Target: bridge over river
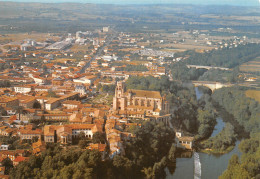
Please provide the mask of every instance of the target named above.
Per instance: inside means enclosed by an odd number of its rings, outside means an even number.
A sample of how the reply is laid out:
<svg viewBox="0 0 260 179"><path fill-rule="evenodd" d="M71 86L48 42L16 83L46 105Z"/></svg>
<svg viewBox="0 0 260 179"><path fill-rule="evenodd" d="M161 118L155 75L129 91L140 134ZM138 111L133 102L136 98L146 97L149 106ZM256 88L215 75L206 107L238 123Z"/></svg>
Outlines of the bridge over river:
<svg viewBox="0 0 260 179"><path fill-rule="evenodd" d="M234 85L235 84L227 83L214 82L210 81L192 81L192 83L195 87L200 86L204 86L209 88L213 91L212 92L217 89L219 89L225 87L230 87Z"/></svg>
<svg viewBox="0 0 260 179"><path fill-rule="evenodd" d="M227 70L231 70L229 68L219 67L208 66L196 65L185 65L189 68L204 69L210 70L211 69Z"/></svg>

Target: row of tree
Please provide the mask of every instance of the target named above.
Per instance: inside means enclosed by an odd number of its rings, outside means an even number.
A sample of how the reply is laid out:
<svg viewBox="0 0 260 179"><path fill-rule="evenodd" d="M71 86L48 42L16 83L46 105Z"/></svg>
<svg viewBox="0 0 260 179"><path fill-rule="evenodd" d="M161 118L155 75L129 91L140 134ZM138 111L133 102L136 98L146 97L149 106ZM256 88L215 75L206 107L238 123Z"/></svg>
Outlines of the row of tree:
<svg viewBox="0 0 260 179"><path fill-rule="evenodd" d="M235 48L224 48L220 50L212 50L206 53L199 53L192 51L188 52L189 57L186 62L186 63L196 65L215 66L233 68L242 64L246 62L250 61L259 56L260 56L260 44L257 44L252 43L244 45L239 45Z"/></svg>
<svg viewBox="0 0 260 179"><path fill-rule="evenodd" d="M188 68L186 65L188 64L185 62L180 61L180 62L175 63L171 65L170 66L171 74L174 80L183 81L198 80L200 76L201 76L208 70L204 69Z"/></svg>
<svg viewBox="0 0 260 179"><path fill-rule="evenodd" d="M195 80L208 81L233 82L232 83L241 81L242 79L239 78L239 68L238 66L244 63L252 60L259 56L260 56L260 44L249 44L243 45L239 45L235 48L225 48L218 50L212 50L208 52L202 53L198 53L194 51L188 51L175 54L175 57L179 57L188 56L188 60L178 62L173 64L169 67L171 71L172 76L174 80L185 81ZM235 68L230 71L225 71L217 69L213 69L209 70L203 69L187 68L187 64L222 67Z"/></svg>
<svg viewBox="0 0 260 179"><path fill-rule="evenodd" d="M148 71L147 67L143 65L133 65L127 64L125 68L122 70L127 71L139 71L143 72L144 71Z"/></svg>
<svg viewBox="0 0 260 179"><path fill-rule="evenodd" d="M239 69L238 67L230 71L225 71L217 69L211 69L206 72L201 76L197 79L200 81L211 81L226 82L234 83L238 82L243 81L243 78L240 78L239 75Z"/></svg>

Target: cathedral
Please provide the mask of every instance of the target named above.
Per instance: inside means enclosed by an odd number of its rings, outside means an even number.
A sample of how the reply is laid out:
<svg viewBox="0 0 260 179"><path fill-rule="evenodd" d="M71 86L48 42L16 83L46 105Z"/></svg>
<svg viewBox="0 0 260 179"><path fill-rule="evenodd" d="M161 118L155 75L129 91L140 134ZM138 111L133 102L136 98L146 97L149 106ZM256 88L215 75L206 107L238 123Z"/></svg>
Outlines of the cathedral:
<svg viewBox="0 0 260 179"><path fill-rule="evenodd" d="M119 81L121 82L117 82L117 85L115 91L115 95L113 99L113 112L117 114L128 118L141 119L155 119L163 121L170 116L169 113L169 104L167 100L163 97L161 96L160 92L156 91L137 90L131 89L125 90L125 86L124 82Z"/></svg>

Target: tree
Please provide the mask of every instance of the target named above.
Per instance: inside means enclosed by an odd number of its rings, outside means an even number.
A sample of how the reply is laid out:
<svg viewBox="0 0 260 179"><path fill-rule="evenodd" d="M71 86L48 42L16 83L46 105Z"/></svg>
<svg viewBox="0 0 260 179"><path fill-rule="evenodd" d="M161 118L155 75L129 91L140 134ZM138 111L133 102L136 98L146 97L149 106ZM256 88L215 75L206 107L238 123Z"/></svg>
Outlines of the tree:
<svg viewBox="0 0 260 179"><path fill-rule="evenodd" d="M43 72L46 73L47 73L48 68L47 67L45 64L43 67Z"/></svg>
<svg viewBox="0 0 260 179"><path fill-rule="evenodd" d="M242 141L239 146L240 151L242 151L244 153L252 153L256 152L259 146L259 142L258 140L250 139L246 139Z"/></svg>
<svg viewBox="0 0 260 179"><path fill-rule="evenodd" d="M116 155L113 159L113 166L115 167L116 173L117 173L122 176L129 176L131 174L133 165L133 162L128 159L128 158L118 155Z"/></svg>
<svg viewBox="0 0 260 179"><path fill-rule="evenodd" d="M36 136L33 136L32 139L32 143L34 143L38 141L40 139Z"/></svg>
<svg viewBox="0 0 260 179"><path fill-rule="evenodd" d="M170 148L168 156L169 160L174 161L176 157L175 155L176 151L176 148L174 144L172 144L171 148Z"/></svg>
<svg viewBox="0 0 260 179"><path fill-rule="evenodd" d="M6 116L7 115L7 111L1 106L0 107L0 115Z"/></svg>
<svg viewBox="0 0 260 179"><path fill-rule="evenodd" d="M13 108L19 115L19 120L21 120L20 117L21 114L25 112L24 107L22 106L14 106Z"/></svg>
<svg viewBox="0 0 260 179"><path fill-rule="evenodd" d="M33 108L36 109L41 109L41 104L37 101L35 101L33 105Z"/></svg>
<svg viewBox="0 0 260 179"><path fill-rule="evenodd" d="M11 86L11 82L7 80L2 80L4 81L0 81L0 87L10 87Z"/></svg>
<svg viewBox="0 0 260 179"><path fill-rule="evenodd" d="M142 171L145 175L147 179L154 179L155 177L155 172L152 167L147 167L149 168L144 168Z"/></svg>
<svg viewBox="0 0 260 179"><path fill-rule="evenodd" d="M85 140L80 140L78 144L81 149L85 149L87 146L89 142Z"/></svg>
<svg viewBox="0 0 260 179"><path fill-rule="evenodd" d="M207 110L200 110L199 108L197 117L199 124L198 133L199 134L195 137L199 139L200 138L204 138L209 136L213 130L216 123L216 119L215 119L214 115Z"/></svg>
<svg viewBox="0 0 260 179"><path fill-rule="evenodd" d="M237 179L249 179L251 178L249 174L245 169L239 162L239 159L237 155L233 155L229 161L228 168L219 178L222 179L236 178Z"/></svg>
<svg viewBox="0 0 260 179"><path fill-rule="evenodd" d="M93 143L100 143L105 144L106 142L106 137L105 133L99 132L97 132L93 134L93 138L92 139Z"/></svg>
<svg viewBox="0 0 260 179"><path fill-rule="evenodd" d="M5 173L3 174L8 175L9 175L10 171L13 167L13 163L9 157L6 157L2 162L2 164L5 168Z"/></svg>

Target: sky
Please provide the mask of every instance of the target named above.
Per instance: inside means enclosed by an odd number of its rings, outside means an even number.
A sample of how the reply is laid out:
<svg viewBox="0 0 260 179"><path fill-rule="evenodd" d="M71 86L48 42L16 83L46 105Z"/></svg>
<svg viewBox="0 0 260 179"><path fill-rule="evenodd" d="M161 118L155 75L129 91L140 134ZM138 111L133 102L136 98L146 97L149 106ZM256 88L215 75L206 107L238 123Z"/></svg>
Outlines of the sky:
<svg viewBox="0 0 260 179"><path fill-rule="evenodd" d="M5 1L24 2L37 2L56 3L67 2L89 3L108 4L194 4L215 5L227 5L246 6L260 6L260 0L0 0L1 1Z"/></svg>

